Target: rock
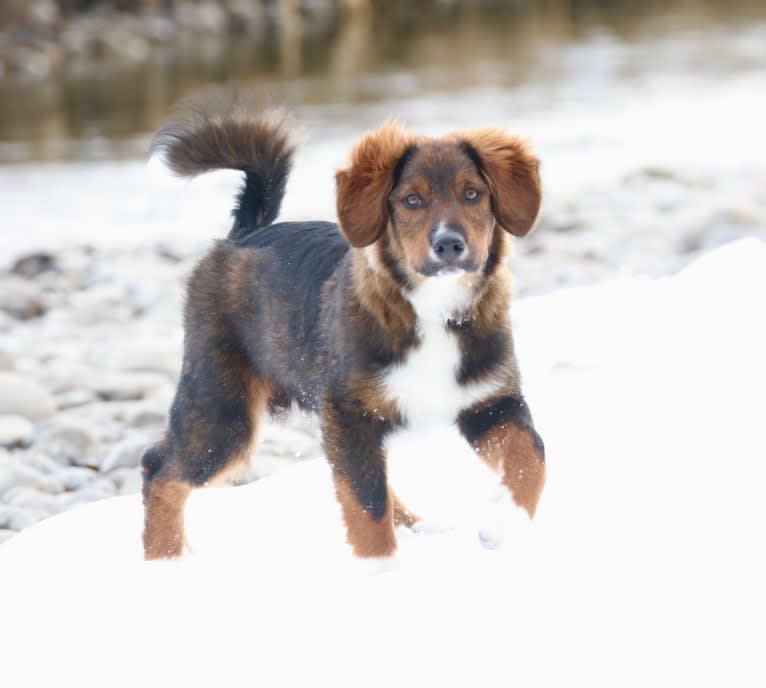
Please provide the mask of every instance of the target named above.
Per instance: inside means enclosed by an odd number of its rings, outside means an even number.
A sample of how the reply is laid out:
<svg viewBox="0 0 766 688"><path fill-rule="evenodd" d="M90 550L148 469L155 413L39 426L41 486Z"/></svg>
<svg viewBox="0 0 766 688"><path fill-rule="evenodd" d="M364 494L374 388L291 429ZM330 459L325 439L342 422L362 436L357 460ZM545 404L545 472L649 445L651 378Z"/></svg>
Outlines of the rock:
<svg viewBox="0 0 766 688"><path fill-rule="evenodd" d="M115 496L116 492L116 487L112 482L106 481L100 481L87 487L74 492L58 496L58 502L61 508L70 508L78 504L87 503L110 497Z"/></svg>
<svg viewBox="0 0 766 688"><path fill-rule="evenodd" d="M57 492L80 490L93 483L97 475L93 470L77 466L73 466L58 469L54 474L50 476L50 481L56 483L59 488Z"/></svg>
<svg viewBox="0 0 766 688"><path fill-rule="evenodd" d="M9 529L0 528L0 544L8 540L17 534L17 531Z"/></svg>
<svg viewBox="0 0 766 688"><path fill-rule="evenodd" d="M38 510L26 509L8 505L0 505L0 529L9 529L15 531L19 531L30 526L46 517L47 513Z"/></svg>
<svg viewBox="0 0 766 688"><path fill-rule="evenodd" d="M545 234L549 232L566 233L584 229L588 226L588 223L582 219L574 215L568 215L564 216L551 213L545 213L537 223L536 230L537 233Z"/></svg>
<svg viewBox="0 0 766 688"><path fill-rule="evenodd" d="M34 431L34 426L28 419L23 416L15 414L0 415L0 445L8 447L21 446L27 444Z"/></svg>
<svg viewBox="0 0 766 688"><path fill-rule="evenodd" d="M177 7L176 12L177 21L180 25L193 31L216 33L220 33L224 31L226 27L227 19L226 14L218 3L210 2L202 2L193 4L184 3Z"/></svg>
<svg viewBox="0 0 766 688"><path fill-rule="evenodd" d="M143 399L159 388L171 386L167 375L156 373L135 373L131 374L114 372L101 375L98 379L92 380L90 386L100 399L104 401L135 401Z"/></svg>
<svg viewBox="0 0 766 688"><path fill-rule="evenodd" d="M142 62L149 57L151 49L149 41L126 26L117 25L108 27L96 37L95 49L104 56L116 58L126 62Z"/></svg>
<svg viewBox="0 0 766 688"><path fill-rule="evenodd" d="M142 409L130 418L126 424L128 427L140 429L147 428L161 428L165 424L167 417L167 413L149 409Z"/></svg>
<svg viewBox="0 0 766 688"><path fill-rule="evenodd" d="M34 283L14 275L8 275L0 278L0 310L19 320L27 320L39 317L46 313L46 308L40 296L39 289Z"/></svg>
<svg viewBox="0 0 766 688"><path fill-rule="evenodd" d="M63 410L73 408L84 406L93 402L96 397L92 392L85 390L77 389L73 389L56 395L56 399L59 409Z"/></svg>
<svg viewBox="0 0 766 688"><path fill-rule="evenodd" d="M25 465L14 460L12 463L3 467L3 476L0 482L0 493L6 501L11 498L7 495L15 489L19 487L40 489L47 491L51 484L50 477L33 467Z"/></svg>
<svg viewBox="0 0 766 688"><path fill-rule="evenodd" d="M39 438L35 444L35 448L53 458L60 463L97 467L101 463L95 457L97 447L94 437L86 427L73 423L52 428Z"/></svg>
<svg viewBox="0 0 766 688"><path fill-rule="evenodd" d="M142 483L142 476L140 470L136 468L119 468L110 472L109 477L115 485L119 495L134 494L141 491Z"/></svg>
<svg viewBox="0 0 766 688"><path fill-rule="evenodd" d="M139 466L140 460L143 453L150 443L142 438L140 439L131 439L123 441L111 450L103 462L100 469L101 473L106 473L118 468L135 468Z"/></svg>
<svg viewBox="0 0 766 688"><path fill-rule="evenodd" d="M20 415L32 421L38 421L49 417L55 413L56 405L52 395L44 388L32 380L20 374L12 372L0 372L0 414L6 414Z"/></svg>
<svg viewBox="0 0 766 688"><path fill-rule="evenodd" d="M43 273L57 270L58 266L55 256L51 254L42 252L38 252L23 256L15 261L11 268L11 272L22 277L30 279L38 276Z"/></svg>
<svg viewBox="0 0 766 688"><path fill-rule="evenodd" d="M45 475L51 475L61 470L61 464L49 457L38 451L37 452L34 447L22 452L16 451L13 455L15 459L20 465L34 469Z"/></svg>
<svg viewBox="0 0 766 688"><path fill-rule="evenodd" d="M4 499L9 506L27 510L31 509L40 512L44 512L49 515L60 512L62 508L61 504L57 497L29 486L19 486L9 491L4 495Z"/></svg>
<svg viewBox="0 0 766 688"><path fill-rule="evenodd" d="M1 349L0 350L0 371L10 371L14 370L14 365L13 360L8 353Z"/></svg>
<svg viewBox="0 0 766 688"><path fill-rule="evenodd" d="M127 372L158 373L166 375L169 379L175 381L180 373L182 354L180 346L176 346L165 342L147 339L140 339L132 342L130 347L126 347L114 353L112 359L115 368Z"/></svg>

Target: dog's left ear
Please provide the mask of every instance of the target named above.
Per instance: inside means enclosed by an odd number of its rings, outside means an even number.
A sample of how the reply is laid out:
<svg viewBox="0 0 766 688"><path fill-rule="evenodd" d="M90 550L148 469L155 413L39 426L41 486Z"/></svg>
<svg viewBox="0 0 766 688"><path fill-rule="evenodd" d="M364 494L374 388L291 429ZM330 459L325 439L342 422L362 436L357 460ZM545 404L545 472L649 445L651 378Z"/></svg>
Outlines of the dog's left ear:
<svg viewBox="0 0 766 688"><path fill-rule="evenodd" d="M386 229L389 217L389 196L393 188L395 167L415 141L414 137L404 132L396 122L387 122L378 130L365 135L352 149L350 165L336 172L337 197L337 213L341 229L351 245L355 247L363 247L374 243Z"/></svg>
<svg viewBox="0 0 766 688"><path fill-rule="evenodd" d="M490 187L492 196L492 208L497 222L507 231L517 236L524 236L530 231L536 219L541 203L541 187L539 175L539 160L531 151L526 142L499 129L485 128L458 134L457 137L463 144L480 169Z"/></svg>

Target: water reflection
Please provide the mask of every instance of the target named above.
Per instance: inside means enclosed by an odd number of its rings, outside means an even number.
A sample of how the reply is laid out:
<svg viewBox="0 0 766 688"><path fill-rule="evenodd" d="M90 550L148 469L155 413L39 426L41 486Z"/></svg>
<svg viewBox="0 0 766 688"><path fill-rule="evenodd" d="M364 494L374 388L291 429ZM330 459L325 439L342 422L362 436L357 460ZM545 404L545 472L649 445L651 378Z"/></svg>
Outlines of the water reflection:
<svg viewBox="0 0 766 688"><path fill-rule="evenodd" d="M518 91L522 103L526 89L553 99L551 86L575 79L581 88L595 88L606 70L610 78L631 79L648 72L738 70L763 66L765 6L761 1L717 2L698 0L641 3L564 0L538 3L511 3L490 8L477 4L436 5L425 11L405 2L380 3L376 10L306 33L299 24L285 22L282 33L253 38L182 37L172 46L154 52L147 62L135 65L108 62L76 67L47 81L28 83L0 80L0 162L48 159L93 159L144 155L146 132L152 131L176 99L206 85L235 80L265 100L283 102L310 110L312 106L326 107L327 124L361 116L359 105L386 104L416 106L424 94L446 94L483 86Z"/></svg>

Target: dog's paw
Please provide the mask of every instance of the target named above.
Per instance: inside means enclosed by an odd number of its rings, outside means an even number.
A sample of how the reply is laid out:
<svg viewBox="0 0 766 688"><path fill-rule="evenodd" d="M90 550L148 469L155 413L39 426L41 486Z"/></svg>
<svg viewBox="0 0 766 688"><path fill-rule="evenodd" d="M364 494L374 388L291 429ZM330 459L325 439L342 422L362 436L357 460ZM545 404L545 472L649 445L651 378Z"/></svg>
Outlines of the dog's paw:
<svg viewBox="0 0 766 688"><path fill-rule="evenodd" d="M503 488L494 494L486 504L479 522L478 533L479 543L486 549L497 549L501 547L508 541L524 535L529 529L532 523L526 510L517 506L507 489Z"/></svg>

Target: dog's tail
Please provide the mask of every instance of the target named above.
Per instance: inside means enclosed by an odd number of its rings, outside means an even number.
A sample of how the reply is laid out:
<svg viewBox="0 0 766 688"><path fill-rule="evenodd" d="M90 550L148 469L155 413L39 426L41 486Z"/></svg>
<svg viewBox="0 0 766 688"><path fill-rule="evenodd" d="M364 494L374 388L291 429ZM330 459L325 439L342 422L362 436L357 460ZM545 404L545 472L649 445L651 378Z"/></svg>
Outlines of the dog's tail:
<svg viewBox="0 0 766 688"><path fill-rule="evenodd" d="M270 111L257 116L238 93L225 99L212 97L185 101L180 104L175 115L165 122L154 136L151 145L151 154L160 153L171 170L180 176L195 176L214 169L236 169L245 172L245 180L233 209L234 223L228 237L235 239L243 237L252 230L271 224L278 217L297 141L286 115L283 111Z"/></svg>

